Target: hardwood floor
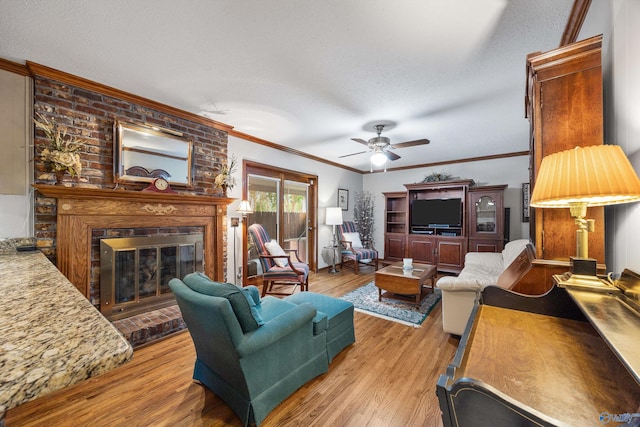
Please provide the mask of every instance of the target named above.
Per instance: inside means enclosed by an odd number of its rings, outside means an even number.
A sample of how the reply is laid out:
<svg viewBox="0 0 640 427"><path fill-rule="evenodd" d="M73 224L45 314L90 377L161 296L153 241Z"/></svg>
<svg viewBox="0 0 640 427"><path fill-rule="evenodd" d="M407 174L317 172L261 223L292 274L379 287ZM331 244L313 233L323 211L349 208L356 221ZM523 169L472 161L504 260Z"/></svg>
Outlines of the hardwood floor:
<svg viewBox="0 0 640 427"><path fill-rule="evenodd" d="M343 351L331 363L329 372L307 383L276 408L263 422L262 426L443 426L435 392L436 382L453 358L458 341L441 330L441 304L437 304L419 329L355 312L356 343ZM136 350L133 359L123 366L103 375L9 410L5 421L6 427L51 425L69 426L242 426L239 418L213 392L191 381L195 351L188 332L183 332ZM340 296L372 280L373 268L366 268L359 276L348 270L337 274L329 274L325 271L311 276L309 290L333 296Z"/></svg>

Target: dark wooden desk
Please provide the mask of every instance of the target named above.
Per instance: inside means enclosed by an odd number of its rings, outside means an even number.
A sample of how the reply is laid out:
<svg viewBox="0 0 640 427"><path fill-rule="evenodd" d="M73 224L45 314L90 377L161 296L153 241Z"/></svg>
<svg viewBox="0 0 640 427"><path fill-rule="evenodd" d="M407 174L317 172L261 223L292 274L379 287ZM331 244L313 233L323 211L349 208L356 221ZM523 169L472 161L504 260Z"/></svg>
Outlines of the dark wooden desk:
<svg viewBox="0 0 640 427"><path fill-rule="evenodd" d="M640 385L622 363L603 338L583 315L566 289L555 287L546 295L538 297L523 296L495 287L488 287L483 293L483 305L477 302L453 362L438 381L437 390L445 426L602 426L600 419L601 414L627 414L640 412ZM638 330L627 331L629 339L638 339Z"/></svg>

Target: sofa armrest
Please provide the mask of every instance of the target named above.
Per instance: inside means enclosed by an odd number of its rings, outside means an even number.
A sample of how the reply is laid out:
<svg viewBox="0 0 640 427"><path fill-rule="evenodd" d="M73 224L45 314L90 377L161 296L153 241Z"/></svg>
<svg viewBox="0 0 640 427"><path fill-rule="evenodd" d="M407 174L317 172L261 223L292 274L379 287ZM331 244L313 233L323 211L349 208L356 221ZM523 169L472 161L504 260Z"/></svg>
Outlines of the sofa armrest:
<svg viewBox="0 0 640 427"><path fill-rule="evenodd" d="M256 330L245 334L243 340L236 348L240 358L246 357L270 345L296 330L307 324L309 325L309 339L312 340L312 323L313 319L316 315L316 309L310 304L304 303L295 306L270 320Z"/></svg>
<svg viewBox="0 0 640 427"><path fill-rule="evenodd" d="M482 268L482 270L500 271L504 270L503 257L502 253L482 252L468 252L465 256L465 269L467 266L471 267L478 266Z"/></svg>
<svg viewBox="0 0 640 427"><path fill-rule="evenodd" d="M485 287L480 280L476 279L468 278L462 278L447 276L440 278L437 282L437 287L444 291L449 292L467 292L472 291L479 292Z"/></svg>

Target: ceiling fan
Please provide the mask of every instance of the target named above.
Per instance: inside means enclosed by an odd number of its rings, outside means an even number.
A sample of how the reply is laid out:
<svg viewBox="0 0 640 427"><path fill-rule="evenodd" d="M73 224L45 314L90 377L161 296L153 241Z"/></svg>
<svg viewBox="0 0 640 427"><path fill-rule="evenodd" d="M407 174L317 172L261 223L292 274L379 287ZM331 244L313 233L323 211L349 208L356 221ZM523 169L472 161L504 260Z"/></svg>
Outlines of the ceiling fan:
<svg viewBox="0 0 640 427"><path fill-rule="evenodd" d="M384 165L387 159L393 161L400 158L400 156L389 150L427 144L431 142L427 139L419 139L395 144L391 144L389 137L380 136L385 127L394 127L387 124L379 123L372 126L378 135L366 141L359 138L350 138L354 141L368 146L369 150L341 156L338 158L342 158L369 152L373 152L371 159L372 164L379 166Z"/></svg>

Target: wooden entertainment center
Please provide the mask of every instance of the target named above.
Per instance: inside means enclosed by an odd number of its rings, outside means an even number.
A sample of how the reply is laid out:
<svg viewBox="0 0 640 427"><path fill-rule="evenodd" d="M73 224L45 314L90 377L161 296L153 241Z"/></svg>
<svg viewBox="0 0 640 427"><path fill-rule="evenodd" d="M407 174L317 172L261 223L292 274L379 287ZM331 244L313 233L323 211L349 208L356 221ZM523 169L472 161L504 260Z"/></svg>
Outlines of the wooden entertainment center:
<svg viewBox="0 0 640 427"><path fill-rule="evenodd" d="M405 257L413 258L414 262L432 264L437 266L438 271L457 273L464 267L464 256L468 251L497 252L502 250L504 242L504 215L503 196L506 185L473 187L473 180L459 180L412 184L405 184L407 191L383 193L385 197L385 259L399 260ZM416 220L412 216L412 205L415 200L452 200L460 200L460 218L453 218L445 223L424 224L416 225Z"/></svg>

